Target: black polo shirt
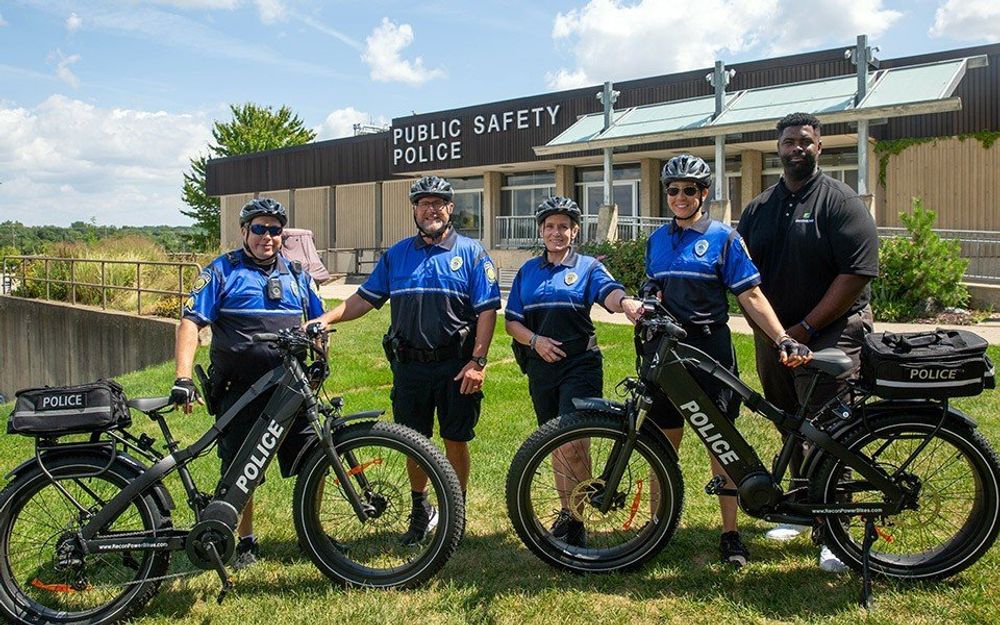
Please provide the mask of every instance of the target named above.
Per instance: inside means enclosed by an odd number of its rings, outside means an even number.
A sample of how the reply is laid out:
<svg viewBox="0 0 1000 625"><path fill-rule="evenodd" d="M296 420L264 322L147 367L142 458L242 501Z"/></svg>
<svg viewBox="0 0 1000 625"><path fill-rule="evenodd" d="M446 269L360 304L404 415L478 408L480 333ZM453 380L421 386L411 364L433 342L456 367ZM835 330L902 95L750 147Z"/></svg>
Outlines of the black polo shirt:
<svg viewBox="0 0 1000 625"><path fill-rule="evenodd" d="M798 323L818 304L838 274L849 274L874 277L878 276L878 238L874 221L858 194L849 186L818 171L798 192L791 193L782 180L751 201L742 213L738 228L761 275L761 287L785 328ZM867 306L870 300L870 287L866 286L847 313L853 313Z"/></svg>

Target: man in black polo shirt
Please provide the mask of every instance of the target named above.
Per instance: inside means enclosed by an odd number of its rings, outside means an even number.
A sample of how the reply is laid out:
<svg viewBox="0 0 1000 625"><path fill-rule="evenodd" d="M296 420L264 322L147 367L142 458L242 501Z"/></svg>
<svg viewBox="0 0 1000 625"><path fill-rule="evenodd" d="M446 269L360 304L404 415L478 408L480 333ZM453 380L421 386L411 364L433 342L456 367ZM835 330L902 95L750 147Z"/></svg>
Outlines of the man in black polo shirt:
<svg viewBox="0 0 1000 625"><path fill-rule="evenodd" d="M855 190L823 173L816 164L822 149L819 119L806 113L792 113L778 122L778 154L783 166L783 179L751 201L742 213L738 228L762 277L761 287L789 335L814 351L836 346L855 361L855 370L841 379L822 378L808 402L814 410L845 390L847 378L857 374L864 334L872 330L869 281L878 275L878 240L874 220ZM756 365L767 399L786 411L797 411L806 392L811 372L781 366L773 356L773 343L755 328ZM846 567L823 547L820 564L825 571L841 571ZM781 526L767 533L770 538L788 540L795 537L801 528ZM796 450L791 462L792 479L798 478L803 449Z"/></svg>

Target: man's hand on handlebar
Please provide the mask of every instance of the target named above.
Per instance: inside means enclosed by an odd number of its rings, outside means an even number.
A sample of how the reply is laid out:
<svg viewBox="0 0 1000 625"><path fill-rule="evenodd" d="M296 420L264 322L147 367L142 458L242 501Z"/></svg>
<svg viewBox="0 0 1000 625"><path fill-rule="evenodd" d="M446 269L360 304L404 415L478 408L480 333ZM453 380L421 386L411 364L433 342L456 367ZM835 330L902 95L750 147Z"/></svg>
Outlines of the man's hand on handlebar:
<svg viewBox="0 0 1000 625"><path fill-rule="evenodd" d="M780 363L788 367L793 368L808 363L812 358L812 352L806 345L799 342L787 334L785 334L778 338L776 345Z"/></svg>

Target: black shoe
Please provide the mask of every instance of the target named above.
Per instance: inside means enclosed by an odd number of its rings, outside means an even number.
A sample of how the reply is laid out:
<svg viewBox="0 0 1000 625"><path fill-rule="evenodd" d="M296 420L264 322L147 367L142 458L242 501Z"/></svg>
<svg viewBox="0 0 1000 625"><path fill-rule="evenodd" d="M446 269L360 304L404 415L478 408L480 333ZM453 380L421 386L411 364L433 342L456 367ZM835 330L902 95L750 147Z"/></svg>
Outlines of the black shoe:
<svg viewBox="0 0 1000 625"><path fill-rule="evenodd" d="M727 564L731 564L737 567L741 567L747 563L749 556L749 550L742 542L738 531L732 531L721 534L720 547L722 562Z"/></svg>
<svg viewBox="0 0 1000 625"><path fill-rule="evenodd" d="M260 558L259 544L254 540L241 539L237 546L234 558L232 562L231 567L235 572L257 563Z"/></svg>
<svg viewBox="0 0 1000 625"><path fill-rule="evenodd" d="M425 541L431 532L436 527L438 520L438 511L434 506L425 503L424 505L418 505L413 508L409 516L409 526L407 532L402 535L401 541L404 546L410 547L414 547L418 546Z"/></svg>
<svg viewBox="0 0 1000 625"><path fill-rule="evenodd" d="M554 539L562 541L571 546L586 548L587 544L587 533L583 523L573 517L570 511L564 508L560 510L558 517L550 529Z"/></svg>

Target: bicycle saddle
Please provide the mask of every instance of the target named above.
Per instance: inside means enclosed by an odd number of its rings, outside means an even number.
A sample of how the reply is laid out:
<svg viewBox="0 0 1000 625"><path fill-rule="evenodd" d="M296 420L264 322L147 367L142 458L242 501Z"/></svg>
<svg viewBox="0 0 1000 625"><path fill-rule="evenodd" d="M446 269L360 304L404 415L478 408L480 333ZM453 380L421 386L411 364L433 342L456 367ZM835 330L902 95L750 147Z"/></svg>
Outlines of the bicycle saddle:
<svg viewBox="0 0 1000 625"><path fill-rule="evenodd" d="M835 377L843 374L854 368L854 363L842 350L835 348L829 348L813 352L813 358L805 367L821 371Z"/></svg>
<svg viewBox="0 0 1000 625"><path fill-rule="evenodd" d="M133 408L142 412L147 413L158 411L171 405L170 396L157 397L135 398L127 401L128 407Z"/></svg>

